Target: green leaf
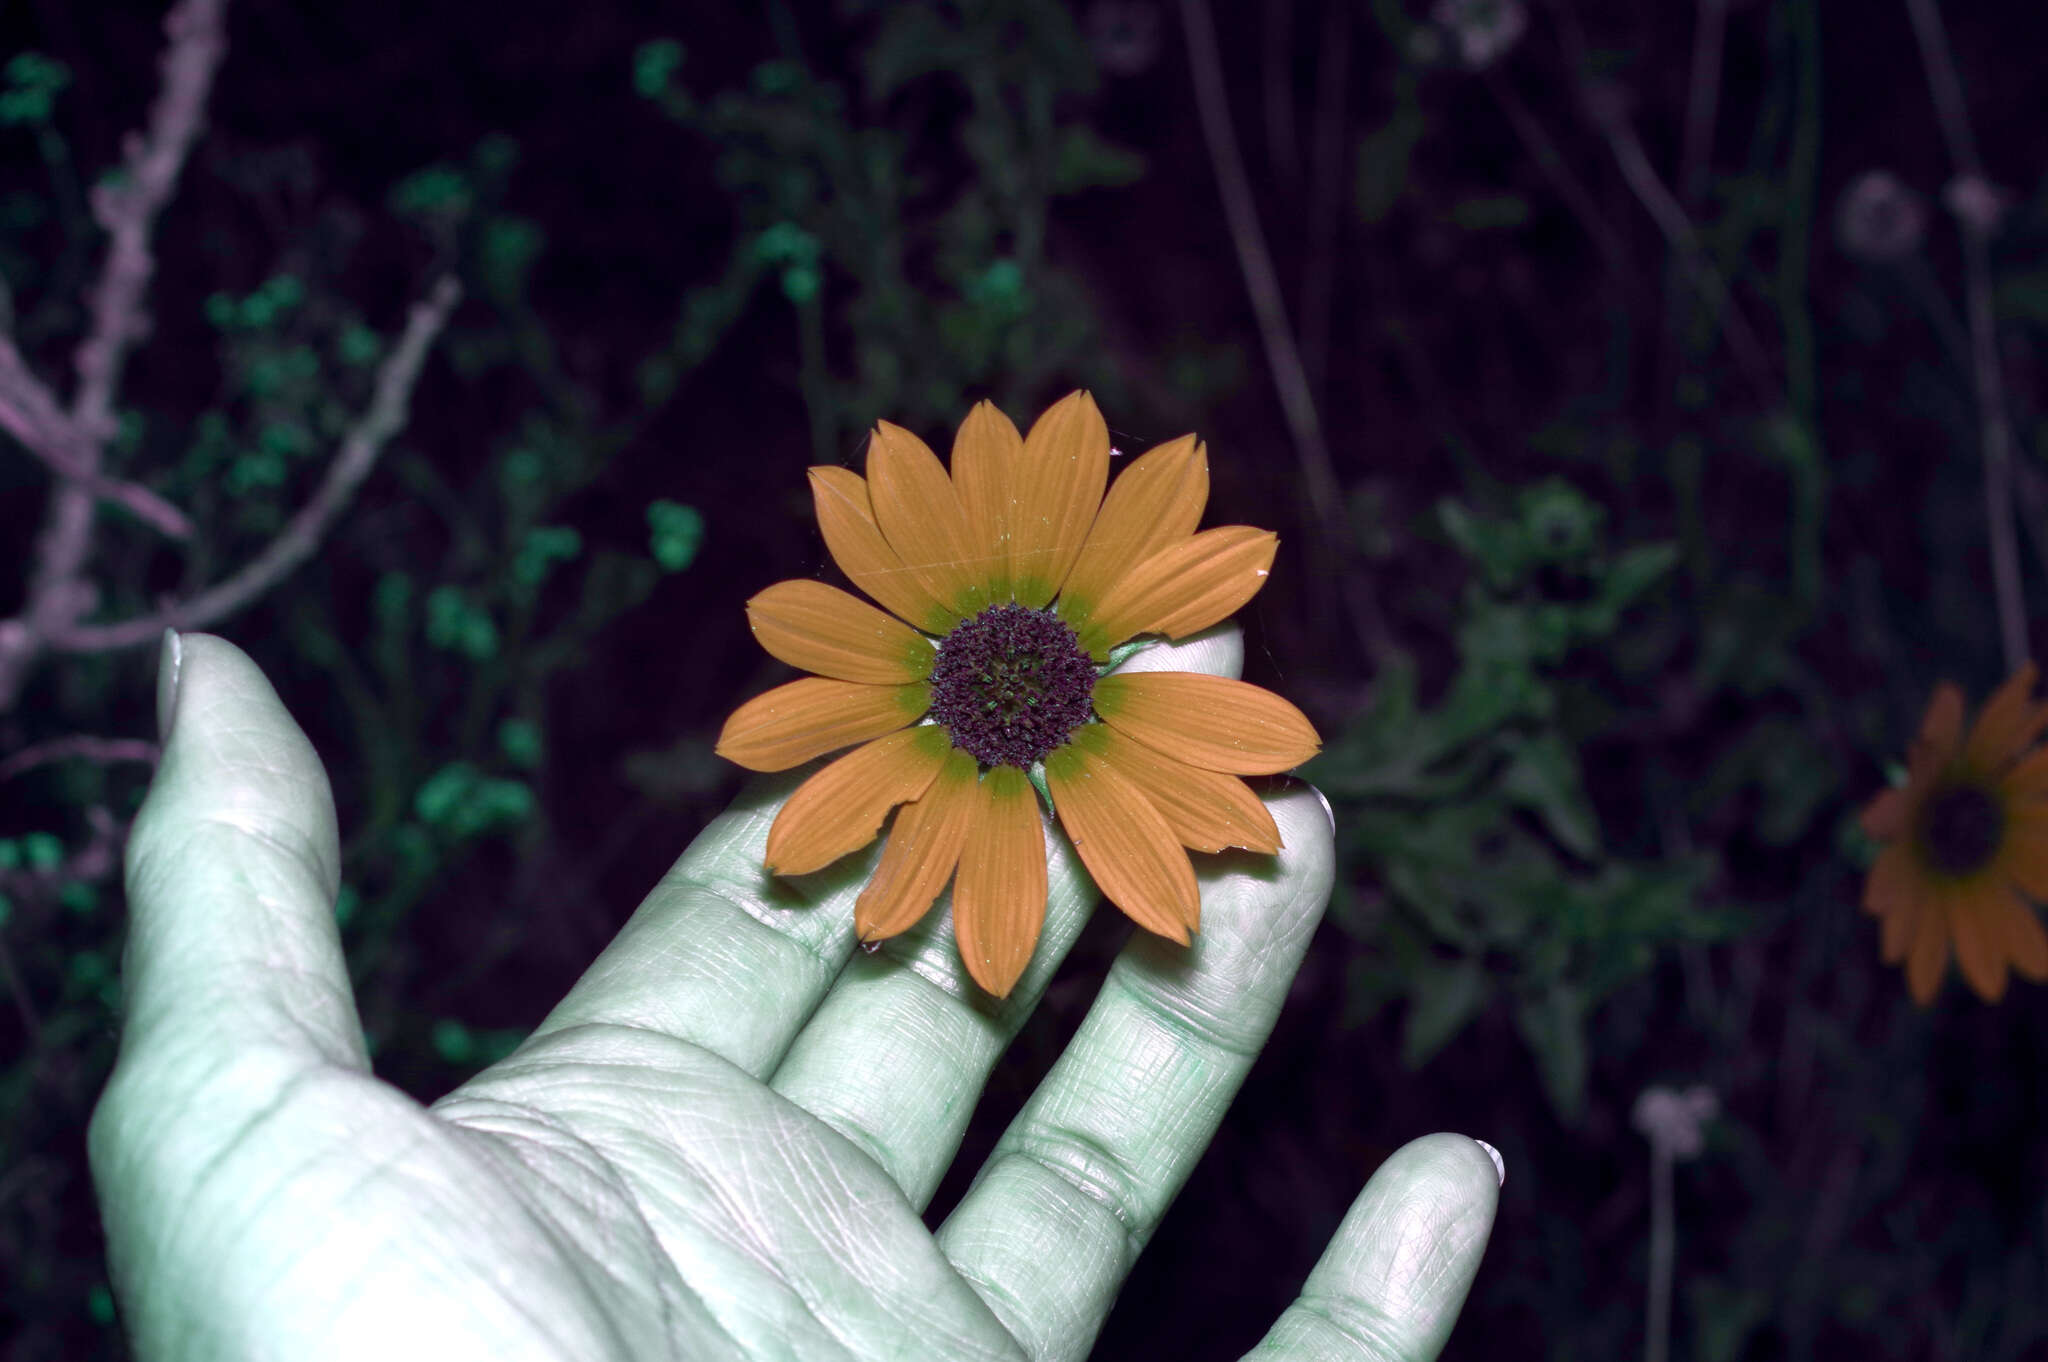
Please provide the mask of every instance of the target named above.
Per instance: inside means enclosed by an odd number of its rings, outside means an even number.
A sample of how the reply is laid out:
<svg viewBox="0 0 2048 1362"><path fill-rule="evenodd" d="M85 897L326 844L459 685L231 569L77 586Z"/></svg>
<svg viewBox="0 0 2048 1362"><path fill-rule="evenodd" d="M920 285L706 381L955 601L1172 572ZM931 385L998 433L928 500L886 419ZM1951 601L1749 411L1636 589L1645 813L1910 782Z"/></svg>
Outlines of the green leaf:
<svg viewBox="0 0 2048 1362"><path fill-rule="evenodd" d="M500 644L496 624L488 613L476 605L457 587L444 584L430 593L427 602L427 639L433 646L481 661L494 657Z"/></svg>
<svg viewBox="0 0 2048 1362"><path fill-rule="evenodd" d="M1601 572L1599 597L1602 605L1616 612L1625 608L1672 570L1679 558L1678 546L1667 541L1634 546L1617 555Z"/></svg>
<svg viewBox="0 0 2048 1362"><path fill-rule="evenodd" d="M661 38L645 42L637 48L634 55L633 82L636 93L642 97L652 99L664 93L675 73L683 63L685 51L681 43L671 38Z"/></svg>
<svg viewBox="0 0 2048 1362"><path fill-rule="evenodd" d="M1597 821L1584 792L1576 753L1553 731L1535 737L1509 741L1512 760L1501 778L1499 788L1512 802L1535 813L1550 833L1565 847L1585 861L1598 860L1601 841Z"/></svg>
<svg viewBox="0 0 2048 1362"><path fill-rule="evenodd" d="M1522 1002L1516 1011L1516 1026L1537 1062L1542 1085L1559 1119L1567 1125L1575 1124L1583 1111L1588 1068L1583 1005L1577 990L1559 981L1543 992Z"/></svg>
<svg viewBox="0 0 2048 1362"><path fill-rule="evenodd" d="M438 1056L450 1065L466 1065L473 1060L475 1053L475 1042L468 1028L458 1020L445 1018L435 1022L431 1032L431 1043Z"/></svg>
<svg viewBox="0 0 2048 1362"><path fill-rule="evenodd" d="M59 838L48 832L38 831L27 834L20 839L22 854L28 868L34 871L45 872L55 870L63 861L63 844Z"/></svg>
<svg viewBox="0 0 2048 1362"><path fill-rule="evenodd" d="M1447 1045L1484 1006L1489 997L1489 980L1479 960L1468 958L1445 964L1430 964L1424 967L1410 985L1410 1003L1405 1019L1402 1047L1402 1063L1410 1070L1419 1069Z"/></svg>
<svg viewBox="0 0 2048 1362"><path fill-rule="evenodd" d="M1362 139L1357 150L1355 204L1360 220L1368 225L1383 221L1406 190L1410 157L1424 130L1426 120L1412 100L1399 106L1388 122Z"/></svg>
<svg viewBox="0 0 2048 1362"><path fill-rule="evenodd" d="M687 568L694 559L701 544L704 532L703 516L694 508L665 499L651 503L646 512L650 533L650 553L665 571L678 572Z"/></svg>
<svg viewBox="0 0 2048 1362"><path fill-rule="evenodd" d="M1145 172L1145 161L1141 155L1106 141L1084 124L1074 124L1063 130L1054 149L1050 189L1051 194L1062 195L1099 187L1123 187L1141 180Z"/></svg>
<svg viewBox="0 0 2048 1362"><path fill-rule="evenodd" d="M509 717L500 724L497 735L500 749L508 761L522 769L534 769L540 764L542 753L542 740L539 728L530 721Z"/></svg>

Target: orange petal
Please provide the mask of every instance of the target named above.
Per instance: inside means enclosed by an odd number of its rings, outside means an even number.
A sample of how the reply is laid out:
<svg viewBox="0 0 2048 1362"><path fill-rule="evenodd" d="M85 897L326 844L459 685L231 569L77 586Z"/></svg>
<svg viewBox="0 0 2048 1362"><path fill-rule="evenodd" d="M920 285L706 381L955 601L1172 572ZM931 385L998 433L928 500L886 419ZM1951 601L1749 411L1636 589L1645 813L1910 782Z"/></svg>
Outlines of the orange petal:
<svg viewBox="0 0 2048 1362"><path fill-rule="evenodd" d="M1090 394L1077 390L1041 415L1026 436L1012 487L1014 500L1010 562L1016 600L1032 608L1042 608L1056 595L1078 557L1102 501L1108 477L1108 430Z"/></svg>
<svg viewBox="0 0 2048 1362"><path fill-rule="evenodd" d="M1132 782L1083 749L1070 745L1054 752L1045 760L1045 774L1057 815L1098 889L1140 926L1185 945L1199 925L1200 895L1190 863L1169 825Z"/></svg>
<svg viewBox="0 0 2048 1362"><path fill-rule="evenodd" d="M818 523L831 555L848 578L881 605L928 634L945 634L961 621L959 616L939 601L905 565L876 522L866 481L847 469L819 465L809 470Z"/></svg>
<svg viewBox="0 0 2048 1362"><path fill-rule="evenodd" d="M985 586L977 580L977 571L985 566L986 548L971 542L967 520L946 470L925 443L905 428L879 421L870 440L867 466L869 495L876 522L906 568L930 594L956 614L970 616L987 604Z"/></svg>
<svg viewBox="0 0 2048 1362"><path fill-rule="evenodd" d="M1162 548L1194 533L1206 504L1209 482L1205 447L1191 434L1156 447L1135 459L1113 482L1078 557L1062 587L1058 605L1063 617L1076 626L1088 619L1107 594L1130 569Z"/></svg>
<svg viewBox="0 0 2048 1362"><path fill-rule="evenodd" d="M1931 1003L1938 989L1948 958L1947 904L1941 899L1935 898L1921 904L1907 967L1909 989L1916 1002L1924 1007Z"/></svg>
<svg viewBox="0 0 2048 1362"><path fill-rule="evenodd" d="M2011 898L2009 889L1987 877L1968 886L1951 888L1948 906L1958 964L1967 982L1983 1001L1993 1004L2001 999L2007 984L2007 964L1997 932L2002 922L2002 901Z"/></svg>
<svg viewBox="0 0 2048 1362"><path fill-rule="evenodd" d="M2039 983L2048 982L2048 936L2035 912L2017 900L2012 900L2004 910L2001 934L2014 970L2029 980Z"/></svg>
<svg viewBox="0 0 2048 1362"><path fill-rule="evenodd" d="M1248 526L1225 526L1187 537L1153 554L1126 574L1110 591L1081 632L1082 645L1097 655L1138 633L1160 633L1176 640L1225 619L1257 593L1266 581L1277 547L1277 534Z"/></svg>
<svg viewBox="0 0 2048 1362"><path fill-rule="evenodd" d="M1887 964L1896 964L1904 959L1928 892L1919 881L1910 851L1905 846L1892 846L1881 852L1866 881L1863 903L1865 911L1881 918L1881 959Z"/></svg>
<svg viewBox="0 0 2048 1362"><path fill-rule="evenodd" d="M727 720L715 748L718 755L755 771L781 771L851 744L882 736L915 722L930 706L930 687L924 684L871 685L809 676L775 688L741 705Z"/></svg>
<svg viewBox="0 0 2048 1362"><path fill-rule="evenodd" d="M905 684L929 678L936 653L931 641L894 617L837 588L815 581L798 579L776 583L747 602L748 619L757 639L772 656L801 669L845 681L873 684Z"/></svg>
<svg viewBox="0 0 2048 1362"><path fill-rule="evenodd" d="M2020 760L2003 778L2003 786L2015 796L2030 799L2037 799L2048 793L2048 746L2035 750Z"/></svg>
<svg viewBox="0 0 2048 1362"><path fill-rule="evenodd" d="M898 804L920 797L933 781L951 749L950 737L938 725L923 725L882 737L836 760L801 784L778 812L769 833L764 861L770 871L788 876L813 872L873 841L889 811Z"/></svg>
<svg viewBox="0 0 2048 1362"><path fill-rule="evenodd" d="M1105 724L1092 724L1075 731L1072 739L1136 785L1185 847L1204 852L1219 852L1232 846L1269 854L1282 849L1281 837L1270 812L1246 784L1234 776L1187 765L1118 733Z"/></svg>
<svg viewBox="0 0 2048 1362"><path fill-rule="evenodd" d="M958 429L952 451L951 474L973 545L985 553L979 575L987 584L989 601L998 605L1012 600L1011 535L1014 496L1013 481L1022 457L1023 439L1010 419L986 399L976 404Z"/></svg>
<svg viewBox="0 0 2048 1362"><path fill-rule="evenodd" d="M1875 795L1860 814L1860 825L1865 834L1877 841L1885 842L1898 840L1906 834L1910 808L1906 789L1888 788Z"/></svg>
<svg viewBox="0 0 2048 1362"><path fill-rule="evenodd" d="M1276 773L1300 764L1320 750L1320 738L1300 710L1265 689L1237 680L1197 673L1159 672L1105 675L1095 684L1093 706L1102 719L1120 732L1164 754L1205 769L1243 775Z"/></svg>
<svg viewBox="0 0 2048 1362"><path fill-rule="evenodd" d="M2008 804L2007 813L2008 823L2006 840L1999 854L1999 869L2008 875L2022 892L2037 900L2048 902L2048 810L2024 804Z"/></svg>
<svg viewBox="0 0 2048 1362"><path fill-rule="evenodd" d="M1964 753L1964 761L1978 770L1997 772L2012 764L2048 725L2048 706L2034 702L2032 695L2038 674L2034 662L2023 662L1986 702L1970 730Z"/></svg>
<svg viewBox="0 0 2048 1362"><path fill-rule="evenodd" d="M874 875L856 901L855 929L862 942L874 941L899 934L921 919L955 871L977 806L977 766L971 755L957 749L949 753L925 793L899 810Z"/></svg>
<svg viewBox="0 0 2048 1362"><path fill-rule="evenodd" d="M1938 684L1923 715L1919 734L1909 748L1908 759L1910 782L1916 784L1924 783L1955 756L1960 745L1964 703L1961 691L1954 683L1943 682Z"/></svg>
<svg viewBox="0 0 2048 1362"><path fill-rule="evenodd" d="M981 779L974 825L956 877L953 899L955 937L962 960L979 986L996 997L1007 997L1029 962L1042 931L1048 892L1043 824L1037 797L1024 773L1015 767L997 766Z"/></svg>
<svg viewBox="0 0 2048 1362"><path fill-rule="evenodd" d="M1862 901L1864 911L1875 916L1892 914L1909 905L1917 890L1914 858L1907 846L1889 846L1880 852L1866 879Z"/></svg>

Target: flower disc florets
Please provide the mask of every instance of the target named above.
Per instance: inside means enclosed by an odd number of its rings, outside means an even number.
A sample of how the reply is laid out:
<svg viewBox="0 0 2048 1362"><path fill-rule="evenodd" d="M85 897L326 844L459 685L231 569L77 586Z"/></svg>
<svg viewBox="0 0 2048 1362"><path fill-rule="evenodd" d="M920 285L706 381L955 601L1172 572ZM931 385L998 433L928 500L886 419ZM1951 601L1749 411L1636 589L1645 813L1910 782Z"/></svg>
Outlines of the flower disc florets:
<svg viewBox="0 0 2048 1362"><path fill-rule="evenodd" d="M2003 832L2003 814L1998 802L1990 792L1971 784L1959 784L1938 791L1929 800L1922 815L1921 839L1930 864L1939 872L1954 876L1966 875L1985 866L1997 849Z"/></svg>
<svg viewBox="0 0 2048 1362"><path fill-rule="evenodd" d="M932 716L949 731L955 745L984 765L1029 768L1066 742L1072 730L1088 720L1096 672L1072 628L1052 612L1013 604L990 607L953 629L943 640L931 674Z"/></svg>

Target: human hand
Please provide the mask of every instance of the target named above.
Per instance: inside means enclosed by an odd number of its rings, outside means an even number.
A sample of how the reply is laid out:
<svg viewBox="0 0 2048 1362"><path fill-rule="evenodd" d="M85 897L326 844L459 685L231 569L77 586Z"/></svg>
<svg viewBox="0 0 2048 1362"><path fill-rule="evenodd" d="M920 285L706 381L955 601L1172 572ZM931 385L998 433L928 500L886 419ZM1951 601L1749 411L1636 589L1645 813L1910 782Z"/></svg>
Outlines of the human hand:
<svg viewBox="0 0 2048 1362"><path fill-rule="evenodd" d="M339 856L333 804L319 759L252 661L220 638L169 638L158 696L163 762L129 844L125 1025L118 1063L89 1131L114 1280L136 1354L145 1359L257 1359L1080 1358L1264 1042L1328 897L1334 862L1325 806L1300 785L1268 800L1287 845L1279 857L1205 857L1201 935L1186 949L1139 932L1113 967L1086 1021L945 1224L929 1232L920 1214L952 1159L987 1075L1035 1003L1096 899L1072 851L1053 837L1047 922L1036 956L1009 998L995 1002L967 979L940 914L869 955L854 951L853 904L874 852L791 882L761 870L767 827L795 777L761 779L704 831L568 995L518 1051L427 1108L372 1076L333 919ZM1262 1359L1422 1359L1437 1355L1475 1274L1496 1207L1497 1166L1473 1140L1434 1134L1403 1147L1371 1178L1295 1304L1250 1356ZM1158 652L1170 669L1236 673L1242 645L1228 628Z"/></svg>

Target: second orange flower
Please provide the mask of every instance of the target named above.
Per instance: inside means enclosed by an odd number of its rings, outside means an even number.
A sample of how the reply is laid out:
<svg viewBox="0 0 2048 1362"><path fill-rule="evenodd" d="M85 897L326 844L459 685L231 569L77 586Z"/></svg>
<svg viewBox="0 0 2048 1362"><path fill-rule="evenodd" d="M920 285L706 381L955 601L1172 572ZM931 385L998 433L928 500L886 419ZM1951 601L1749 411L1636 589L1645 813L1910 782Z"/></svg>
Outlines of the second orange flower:
<svg viewBox="0 0 2048 1362"><path fill-rule="evenodd" d="M1205 674L1114 671L1111 651L1142 634L1179 639L1224 620L1264 585L1278 537L1245 525L1196 531L1209 495L1205 447L1188 435L1136 457L1111 487L1109 432L1090 395L1077 391L1045 411L1025 436L988 401L971 410L955 437L950 472L916 435L883 421L871 438L866 479L842 467L813 467L810 484L825 544L846 576L883 609L816 580L781 581L748 602L754 634L770 654L812 674L744 703L724 725L717 752L750 770L779 771L854 745L794 791L771 826L765 863L776 874L807 874L871 843L900 804L878 866L855 906L860 939L875 942L911 927L952 881L955 939L970 974L989 993L1006 996L1029 962L1042 928L1047 893L1044 827L1034 775L1098 888L1139 925L1184 944L1199 927L1199 895L1187 850L1280 850L1273 818L1240 776L1286 771L1316 753L1321 741L1299 709L1258 686Z"/></svg>

